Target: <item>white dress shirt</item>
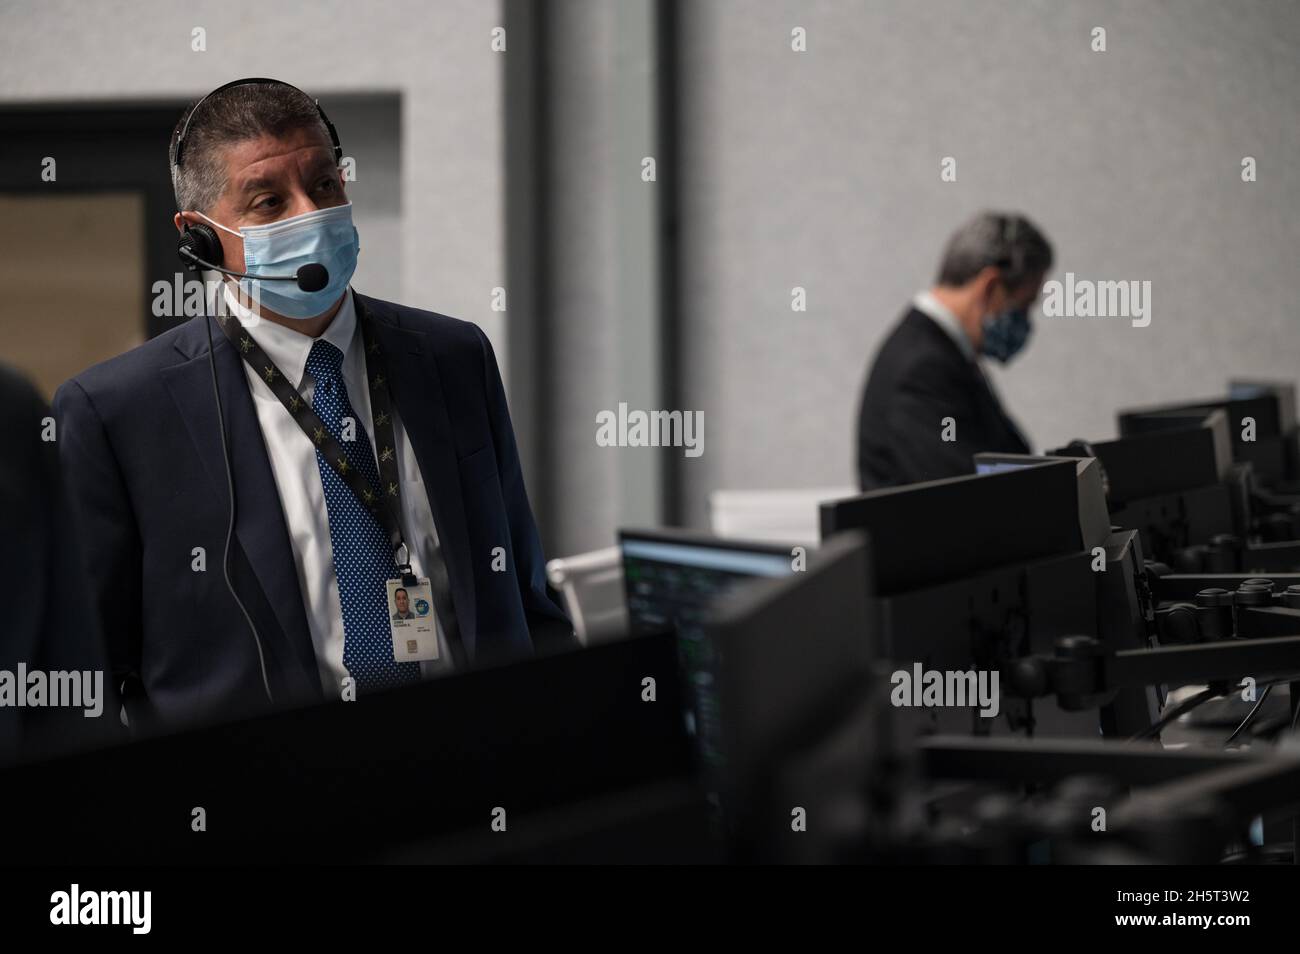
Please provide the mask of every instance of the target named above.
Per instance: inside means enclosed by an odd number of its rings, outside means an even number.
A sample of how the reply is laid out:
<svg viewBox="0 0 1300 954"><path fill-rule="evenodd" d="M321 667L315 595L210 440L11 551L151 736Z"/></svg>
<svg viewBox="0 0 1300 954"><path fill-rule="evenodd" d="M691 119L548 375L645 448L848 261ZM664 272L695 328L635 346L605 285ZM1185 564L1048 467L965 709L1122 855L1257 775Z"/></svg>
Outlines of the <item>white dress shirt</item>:
<svg viewBox="0 0 1300 954"><path fill-rule="evenodd" d="M322 685L328 698L338 698L347 672L343 662L345 636L325 498L314 445L261 377L242 358L261 430L264 437L290 540ZM403 525L413 573L423 578L437 543L435 524L419 466L396 407L392 408ZM315 382L304 368L315 339L274 322L264 320L237 301L226 282L226 305L286 378L311 403ZM357 415L357 431L367 433L374 452L373 424L362 335L358 331L354 302L350 287L338 312L321 337L343 352L342 376L353 408ZM439 660L421 662L421 674L426 677L451 670L452 662L441 624L437 626Z"/></svg>
<svg viewBox="0 0 1300 954"><path fill-rule="evenodd" d="M928 290L920 292L914 296L913 303L914 307L936 322L954 341L967 359L979 365L972 343L954 313Z"/></svg>

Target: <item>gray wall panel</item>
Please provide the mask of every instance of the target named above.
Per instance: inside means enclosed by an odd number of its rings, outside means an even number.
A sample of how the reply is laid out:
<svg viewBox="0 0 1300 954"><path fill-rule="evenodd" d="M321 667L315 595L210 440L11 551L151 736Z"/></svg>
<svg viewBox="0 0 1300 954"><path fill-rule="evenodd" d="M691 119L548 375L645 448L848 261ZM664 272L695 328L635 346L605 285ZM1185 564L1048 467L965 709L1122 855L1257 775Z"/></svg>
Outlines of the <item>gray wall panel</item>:
<svg viewBox="0 0 1300 954"><path fill-rule="evenodd" d="M682 4L683 382L686 406L706 412L706 455L684 463L686 512L703 522L705 494L715 487L809 486L854 483L854 436L859 390L873 352L911 294L931 281L947 234L983 206L1022 209L1047 230L1057 249L1056 277L1151 280L1154 318L1146 329L1122 321L1040 320L1029 350L994 380L1036 445L1113 434L1117 406L1217 392L1231 373L1296 377L1300 362L1300 306L1296 293L1300 134L1300 5L1282 0L1063 3L1010 0L922 0L910 3L705 1ZM1242 184L1238 165L1245 154L1258 158L1259 182ZM808 288L809 312L791 313L790 288ZM958 182L939 181L940 159L958 159ZM808 29L808 53L790 51L790 29ZM1093 26L1107 28L1108 52L1090 51Z"/></svg>

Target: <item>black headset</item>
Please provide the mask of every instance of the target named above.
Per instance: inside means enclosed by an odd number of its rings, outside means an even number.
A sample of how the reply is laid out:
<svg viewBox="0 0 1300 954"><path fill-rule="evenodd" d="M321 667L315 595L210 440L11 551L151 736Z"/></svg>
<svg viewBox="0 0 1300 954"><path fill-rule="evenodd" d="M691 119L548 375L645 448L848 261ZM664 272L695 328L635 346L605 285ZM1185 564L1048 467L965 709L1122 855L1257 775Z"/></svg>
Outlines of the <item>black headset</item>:
<svg viewBox="0 0 1300 954"><path fill-rule="evenodd" d="M1020 230L1020 223L1017 216L998 216L1000 254L993 264L1003 270L1013 275L1021 275L1024 266L1025 250L1022 246L1014 245Z"/></svg>
<svg viewBox="0 0 1300 954"><path fill-rule="evenodd" d="M191 224L187 222L178 239L177 253L189 269L196 269L195 258L220 267L223 263L222 245L216 231L206 223ZM211 91L199 100L187 115L175 145L174 158L171 163L174 182L176 170L183 164L185 143L193 120L206 100L215 95L231 88L243 85L268 84L286 87L307 95L291 84L270 78L250 77L229 82ZM337 130L320 105L319 100L312 99L317 111L331 138L336 166L342 161L342 150Z"/></svg>

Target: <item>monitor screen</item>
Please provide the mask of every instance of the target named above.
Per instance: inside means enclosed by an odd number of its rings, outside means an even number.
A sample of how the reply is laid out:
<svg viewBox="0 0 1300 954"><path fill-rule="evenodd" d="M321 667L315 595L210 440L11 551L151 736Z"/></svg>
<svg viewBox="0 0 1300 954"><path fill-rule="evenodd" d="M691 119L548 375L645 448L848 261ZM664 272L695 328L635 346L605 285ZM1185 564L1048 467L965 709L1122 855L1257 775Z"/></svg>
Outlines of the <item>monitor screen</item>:
<svg viewBox="0 0 1300 954"><path fill-rule="evenodd" d="M998 473L1014 470L1018 470L1030 466L1036 466L1032 463L1009 462L1001 461L997 462L989 461L977 461L976 466L976 473L980 475Z"/></svg>
<svg viewBox="0 0 1300 954"><path fill-rule="evenodd" d="M1269 392L1267 388L1258 384L1235 383L1230 385L1229 392L1229 398L1232 400L1247 400L1266 396Z"/></svg>
<svg viewBox="0 0 1300 954"><path fill-rule="evenodd" d="M693 628L719 595L738 581L751 578L784 576L792 571L792 556L790 548L736 542L702 535L670 535L659 532L642 534L624 531L620 540L630 631L634 635L675 626L681 631Z"/></svg>
<svg viewBox="0 0 1300 954"><path fill-rule="evenodd" d="M739 584L751 579L785 577L793 572L792 548L739 542L687 531L621 531L620 537L630 634L634 635L674 628L676 632L677 655L683 679L684 723L705 763L714 761L717 730L718 706L713 684L716 660L704 626L721 597Z"/></svg>

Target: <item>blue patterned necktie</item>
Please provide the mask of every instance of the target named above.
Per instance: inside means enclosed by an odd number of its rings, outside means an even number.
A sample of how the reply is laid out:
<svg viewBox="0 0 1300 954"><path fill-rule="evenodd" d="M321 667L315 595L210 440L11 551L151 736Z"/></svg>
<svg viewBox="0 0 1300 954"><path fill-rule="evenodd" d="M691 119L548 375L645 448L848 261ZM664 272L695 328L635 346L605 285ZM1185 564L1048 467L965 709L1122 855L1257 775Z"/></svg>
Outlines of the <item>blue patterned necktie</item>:
<svg viewBox="0 0 1300 954"><path fill-rule="evenodd" d="M399 575L386 533L318 449L315 454L324 491L345 635L343 663L360 690L378 689L417 681L421 675L419 663L394 661L387 597L386 581ZM312 406L324 425L343 448L350 463L376 488L380 486L377 467L365 428L350 403L341 369L344 353L324 339L315 340L305 367L315 381ZM340 422L349 417L355 422L355 440L343 441Z"/></svg>

